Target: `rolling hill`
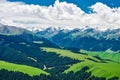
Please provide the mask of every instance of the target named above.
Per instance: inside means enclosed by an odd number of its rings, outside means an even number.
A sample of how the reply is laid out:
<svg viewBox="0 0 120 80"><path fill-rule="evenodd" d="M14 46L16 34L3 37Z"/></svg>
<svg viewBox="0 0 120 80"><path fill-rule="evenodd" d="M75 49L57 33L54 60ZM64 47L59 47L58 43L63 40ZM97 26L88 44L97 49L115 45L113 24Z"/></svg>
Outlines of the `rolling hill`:
<svg viewBox="0 0 120 80"><path fill-rule="evenodd" d="M44 37L44 32L42 32L43 35L41 36L24 29L15 27L13 26L1 25L0 31L0 80L51 80L119 80L120 78L120 68L119 70L120 65L120 61L119 56L120 56L119 52L119 48L118 43L119 45L119 39L115 36L112 38L106 39L105 37L105 40L109 40L111 41L104 45L111 43L109 47L109 44L106 49L108 50L99 51L98 48L95 48L96 51L89 49L90 47L88 46L93 46L94 44L90 41L98 40L98 43L101 38L97 39L99 37L97 37L98 32L92 32L96 34L96 35L92 36L92 40L90 36L90 35L88 37L88 34L82 37L77 33L81 32L76 30L72 31L64 30L59 31L58 29L54 30L53 28L52 32L49 28L46 32L50 34L51 35L45 36ZM68 44L70 40L71 40L75 41L77 37L79 37L84 41L86 41L91 42L91 45L84 44L83 48L79 49L80 48L77 42L74 44L78 45L78 49L72 48L73 43L72 45L70 42L71 48L66 47L62 46L59 47L55 42L47 40L55 36L60 33L62 33L57 40L63 39L67 39L68 41L67 42L61 41L65 44ZM113 31L111 33L109 30L109 34L117 33ZM69 36L69 40L67 35L73 35L74 33L74 36ZM115 48L113 47L117 47L115 51L111 50ZM79 38L77 41L81 41ZM90 32L86 31L87 32L91 33L91 29ZM101 45L103 44L101 41ZM81 45L83 45L82 42ZM109 49L107 49L107 48L111 48Z"/></svg>
<svg viewBox="0 0 120 80"><path fill-rule="evenodd" d="M30 76L37 76L38 74L38 76L42 74L44 74L48 75L50 74L42 70L37 68L24 65L15 64L2 61L0 61L0 70L4 69L9 71L20 72L25 73L23 74L28 74Z"/></svg>
<svg viewBox="0 0 120 80"><path fill-rule="evenodd" d="M103 59L99 59L102 58L102 57L98 58L94 57L95 55L90 56L89 51L88 54L87 51L82 53L74 53L68 50L57 49L53 48L42 48L44 51L49 52L55 52L56 54L60 54L60 56L72 58L70 59L76 59L81 61L76 64L71 65L70 68L69 68L63 72L66 73L66 74L72 71L75 73L79 71L85 67L87 67L90 69L86 70L88 73L91 73L91 77L93 76L101 78L106 78L107 80L114 77L118 77L120 80L120 71L119 66L120 68L120 62L119 64L117 58L115 61L114 53L109 54L103 57L104 58ZM100 55L102 55L102 52L101 54L99 52L98 51L98 56L100 54ZM110 55L114 57L112 58L110 58ZM93 54L96 53L97 55L97 52L93 52ZM86 53L89 55L83 54L84 53ZM119 56L120 56L120 54L116 55ZM105 53L104 51L103 55ZM109 61L108 59L109 57ZM91 53L92 55L92 52Z"/></svg>
<svg viewBox="0 0 120 80"><path fill-rule="evenodd" d="M65 65L73 64L78 62L77 60L73 60L69 58L65 57L66 58L61 57L60 58L58 54L49 53L49 54L44 51L41 50L40 47L48 47L59 48L59 46L55 45L55 44L48 40L43 37L39 37L35 34L29 31L25 30L19 34L11 34L13 33L17 33L13 30L14 28L15 27L3 25L2 26L6 28L10 31L10 34L3 31L1 31L0 36L0 60L16 64L25 65L41 69L42 71L43 69L45 70L50 67L55 67L49 71L48 70L48 74L49 72L53 73L53 72L53 70L55 69L63 71L67 68L69 67ZM3 76L5 76L1 74L4 73L7 75L12 74L9 76L12 77L7 80L12 80L13 77L10 76L13 76L16 75L17 79L19 76L23 78L24 78L23 76L27 77L27 75L19 73L15 72L0 70L1 75ZM45 80L49 79L49 77L42 75L42 76L40 75L41 79L44 79L45 77ZM0 77L0 80L4 80L5 79L4 77ZM32 77L28 76L29 79L31 79L35 77ZM36 76L35 79L35 80L39 80L39 78L36 79ZM21 80L27 80L25 79L27 78L23 79ZM17 28L19 32L19 28ZM13 71L14 69L13 67L13 69L11 68ZM54 73L58 73L57 71ZM8 64L6 63L5 63L6 65ZM56 77L55 80L57 80ZM2 64L1 62L0 64ZM20 75L18 74L22 74ZM20 29L21 31L21 28Z"/></svg>

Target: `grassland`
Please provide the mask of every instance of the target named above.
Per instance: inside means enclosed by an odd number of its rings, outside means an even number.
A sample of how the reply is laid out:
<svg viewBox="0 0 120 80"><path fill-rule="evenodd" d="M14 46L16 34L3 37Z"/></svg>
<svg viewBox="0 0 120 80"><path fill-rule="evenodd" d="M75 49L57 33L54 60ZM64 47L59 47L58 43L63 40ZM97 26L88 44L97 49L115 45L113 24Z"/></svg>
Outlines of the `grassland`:
<svg viewBox="0 0 120 80"><path fill-rule="evenodd" d="M48 73L40 69L28 66L24 65L15 64L2 61L0 61L0 70L3 69L10 71L19 72L23 72L21 73L28 74L30 76L37 76L38 74L38 76L42 74L50 75Z"/></svg>
<svg viewBox="0 0 120 80"><path fill-rule="evenodd" d="M89 72L93 73L91 74L97 77L105 77L107 79L117 76L115 77L119 77L120 80L120 64L111 62L105 63L98 63L91 61L83 61L85 62L81 62L73 65L68 69L63 72L67 73L71 71L75 72L79 71L84 67L86 66L89 67L88 73Z"/></svg>
<svg viewBox="0 0 120 80"><path fill-rule="evenodd" d="M68 57L72 59L80 60L81 61L89 59L88 58L92 60L98 61L99 63L100 60L95 58L91 56L81 54L70 52L72 51L59 49L54 48L50 48L42 47L43 51L50 52L56 52L54 53L58 54L63 57Z"/></svg>
<svg viewBox="0 0 120 80"><path fill-rule="evenodd" d="M42 48L44 51L49 52L53 52L60 55L60 56L67 57L71 58L72 59L82 60L83 61L76 64L73 64L70 68L64 71L64 73L67 73L71 71L76 72L81 70L82 68L87 66L88 68L89 66L89 70L87 70L87 72L91 72L91 74L97 77L105 77L106 79L106 80L113 77L118 77L120 80L120 64L118 63L119 61L119 57L118 55L120 54L116 54L110 53L111 54L107 53L108 54L104 53L102 54L95 52L91 52L90 54L86 52L82 52L87 54L83 55L85 54L80 54L74 53L68 50L57 49L53 48L44 48L46 47ZM104 61L106 62L102 62L101 59L98 59L92 56L96 56L96 55L103 59L108 59L111 61L105 60Z"/></svg>
<svg viewBox="0 0 120 80"><path fill-rule="evenodd" d="M111 60L116 62L120 62L120 54L119 53L111 52L102 52L98 51L100 52L96 51L90 51L80 50L80 53L86 54L90 56L97 56L101 58L102 59L106 59Z"/></svg>

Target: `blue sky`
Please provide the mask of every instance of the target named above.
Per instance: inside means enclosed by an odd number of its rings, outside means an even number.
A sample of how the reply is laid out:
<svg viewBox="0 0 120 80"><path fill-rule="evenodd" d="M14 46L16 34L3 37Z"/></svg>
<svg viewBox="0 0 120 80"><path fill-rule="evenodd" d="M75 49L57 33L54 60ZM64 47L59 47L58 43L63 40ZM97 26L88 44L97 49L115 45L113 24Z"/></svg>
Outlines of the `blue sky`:
<svg viewBox="0 0 120 80"><path fill-rule="evenodd" d="M32 28L39 29L43 29L49 27L57 27L70 29L77 28L87 28L84 26L89 26L93 28L99 29L99 30L114 29L120 28L120 0L60 0L60 2L58 1L55 2L55 0L0 0L0 23L15 26L17 26L28 29ZM21 2L25 3L26 4L21 4ZM55 5L53 6L48 6L50 5ZM32 4L34 5L28 5L30 4ZM37 4L38 5L35 5L33 4ZM74 4L69 4L72 3ZM93 10L93 14L92 12ZM64 1L66 2L63 2Z"/></svg>
<svg viewBox="0 0 120 80"><path fill-rule="evenodd" d="M120 0L60 0L60 2L65 1L69 3L73 3L77 5L79 7L86 12L89 12L89 6L90 6L96 3L97 2L101 2L112 8L115 7L120 7ZM27 4L37 4L45 6L48 6L54 4L55 0L8 0L10 1L14 1L12 2L17 1L21 1Z"/></svg>

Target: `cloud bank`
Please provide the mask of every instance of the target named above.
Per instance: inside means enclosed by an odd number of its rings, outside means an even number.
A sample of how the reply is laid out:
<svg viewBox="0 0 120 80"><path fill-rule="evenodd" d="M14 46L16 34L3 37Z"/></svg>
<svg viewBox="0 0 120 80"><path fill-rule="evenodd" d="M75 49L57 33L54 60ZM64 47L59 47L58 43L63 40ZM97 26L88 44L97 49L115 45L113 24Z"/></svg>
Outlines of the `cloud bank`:
<svg viewBox="0 0 120 80"><path fill-rule="evenodd" d="M31 5L20 2L10 2L6 0L0 0L0 23L16 26L29 29L35 27L40 29L52 26L54 27L69 28L82 28L86 26L90 26L93 28L97 28L101 30L104 30L110 28L114 29L119 28L120 28L120 7L116 8L111 8L106 5L102 3L98 2L90 7L93 12L94 13L86 13L83 11L78 7L74 4L65 2L59 2L59 0L56 0L53 6L51 5L47 7L48 6L33 5L32 3Z"/></svg>

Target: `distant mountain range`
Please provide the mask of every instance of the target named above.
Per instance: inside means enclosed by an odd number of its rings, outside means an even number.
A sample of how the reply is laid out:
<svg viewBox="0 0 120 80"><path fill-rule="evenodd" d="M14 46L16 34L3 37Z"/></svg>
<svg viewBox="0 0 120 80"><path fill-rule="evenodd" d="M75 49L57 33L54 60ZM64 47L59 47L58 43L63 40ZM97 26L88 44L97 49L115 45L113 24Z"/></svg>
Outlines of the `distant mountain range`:
<svg viewBox="0 0 120 80"><path fill-rule="evenodd" d="M1 40L3 36L7 36L3 38L6 38L2 40L8 39L8 41L21 41L30 42L34 42L37 41L35 42L40 41L44 43L42 45L56 46L57 48L57 45L56 45L50 41L43 37L38 37L37 35L30 31L22 28L17 28L19 27L5 25L1 24L0 27L0 32Z"/></svg>
<svg viewBox="0 0 120 80"><path fill-rule="evenodd" d="M93 51L108 51L106 50L118 51L119 53L120 49L120 45L119 47L120 41L120 29L115 29L111 30L109 29L105 31L100 31L96 29L91 28L81 29L76 28L76 29L71 30L65 29L61 29L50 27L42 31L38 31L35 33L39 36L42 36L48 39L54 43L60 46L61 47L74 50L79 50L81 49Z"/></svg>
<svg viewBox="0 0 120 80"><path fill-rule="evenodd" d="M26 33L31 33L31 32L25 29L16 27L15 26L11 26L2 24L0 24L0 34L11 35L21 34Z"/></svg>
<svg viewBox="0 0 120 80"><path fill-rule="evenodd" d="M89 27L85 29L82 29L76 28L72 30L57 28L51 27L47 28L44 30L40 31L38 30L34 31L34 33L30 31L25 29L12 26L11 26L0 24L0 35L5 35L9 36L11 35L15 37L16 39L16 36L24 40L27 40L29 42L42 40L46 41L47 44L45 45L49 44L47 42L51 43L51 45L54 44L57 46L58 45L59 47L68 49L77 51L81 49L92 51L108 51L108 50L120 52L120 45L119 47L120 41L120 29L115 29L111 30L109 29L105 31L101 31L96 29L90 28ZM13 37L12 39L14 39Z"/></svg>

